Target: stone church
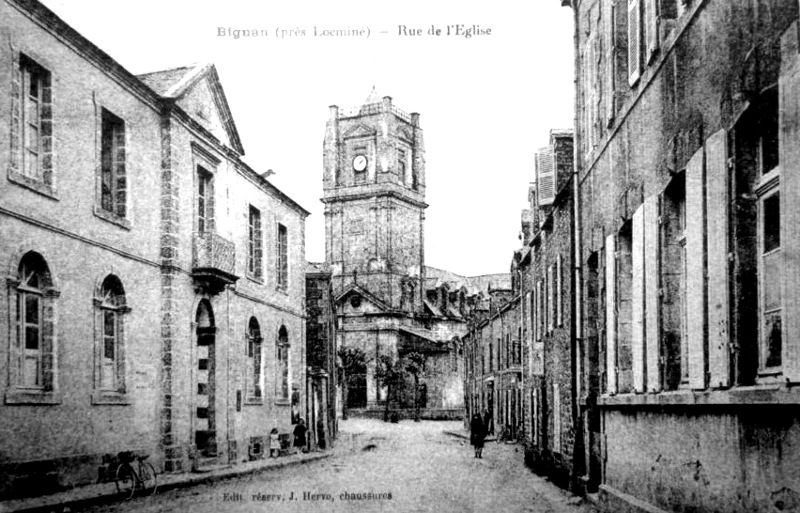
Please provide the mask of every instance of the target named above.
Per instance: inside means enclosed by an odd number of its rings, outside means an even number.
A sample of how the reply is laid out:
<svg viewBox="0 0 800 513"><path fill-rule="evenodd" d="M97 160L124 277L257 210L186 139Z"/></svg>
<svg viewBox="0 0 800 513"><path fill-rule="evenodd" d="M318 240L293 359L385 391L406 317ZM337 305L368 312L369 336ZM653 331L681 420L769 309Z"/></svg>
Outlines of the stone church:
<svg viewBox="0 0 800 513"><path fill-rule="evenodd" d="M390 96L379 97L374 90L362 106L347 110L331 105L324 141L324 193L327 265L330 270L338 325L338 348L358 348L366 355L364 368L347 378L346 404L350 409L363 410L366 414L384 411L388 388L376 373L376 366L382 354L396 362L411 353L426 355L417 393L424 417L435 418L463 416L463 371L458 340L466 330L468 316L488 291L480 288L502 285L507 281L502 274L496 280L464 277L425 266L424 224L425 218L425 152L423 134L417 113L408 114L394 106ZM413 380L406 375L406 385L388 397L391 409L413 408L414 404Z"/></svg>

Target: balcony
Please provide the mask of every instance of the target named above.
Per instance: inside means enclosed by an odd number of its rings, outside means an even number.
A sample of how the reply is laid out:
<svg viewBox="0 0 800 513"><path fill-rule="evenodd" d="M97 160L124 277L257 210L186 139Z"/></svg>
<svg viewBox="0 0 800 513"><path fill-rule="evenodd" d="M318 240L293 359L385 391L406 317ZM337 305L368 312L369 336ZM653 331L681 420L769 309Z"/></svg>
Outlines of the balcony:
<svg viewBox="0 0 800 513"><path fill-rule="evenodd" d="M234 284L240 278L235 275L235 249L233 243L213 232L199 232L194 234L193 241L193 255L192 276L197 287L213 295L219 293L228 285Z"/></svg>

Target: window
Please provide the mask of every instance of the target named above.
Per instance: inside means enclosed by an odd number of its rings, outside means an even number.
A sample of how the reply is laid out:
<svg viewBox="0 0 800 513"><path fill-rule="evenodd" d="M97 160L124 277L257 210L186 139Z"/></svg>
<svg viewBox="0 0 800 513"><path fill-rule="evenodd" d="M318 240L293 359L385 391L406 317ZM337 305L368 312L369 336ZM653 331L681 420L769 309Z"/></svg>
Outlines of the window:
<svg viewBox="0 0 800 513"><path fill-rule="evenodd" d="M783 314L781 290L783 275L783 259L780 236L781 218L780 191L781 173L778 138L778 87L774 86L764 90L754 104L734 126L734 142L736 171L734 175L734 200L733 241L736 257L733 268L733 316L734 340L741 340L736 359L739 384L752 384L757 375L777 374L782 371L783 333ZM747 344L748 340L756 340L757 344Z"/></svg>
<svg viewBox="0 0 800 513"><path fill-rule="evenodd" d="M276 271L277 275L277 287L282 290L286 290L288 286L288 238L287 229L283 224L278 224L277 237L277 256L276 263L277 267Z"/></svg>
<svg viewBox="0 0 800 513"><path fill-rule="evenodd" d="M18 59L17 72L13 75L14 85L12 89L12 117L15 121L11 128L11 161L9 169L9 180L50 196L56 194L53 185L53 137L51 75L47 70L26 56L19 54Z"/></svg>
<svg viewBox="0 0 800 513"><path fill-rule="evenodd" d="M100 206L102 210L122 218L126 217L126 173L125 160L126 156L125 143L125 128L124 121L105 109L102 109L101 121L100 178Z"/></svg>
<svg viewBox="0 0 800 513"><path fill-rule="evenodd" d="M248 255L247 268L249 276L257 279L261 279L263 274L262 258L263 250L263 241L261 223L261 214L260 210L250 205L249 212L248 235Z"/></svg>
<svg viewBox="0 0 800 513"><path fill-rule="evenodd" d="M10 390L6 397L6 403L45 402L58 402L53 394L56 389L55 374L55 300L59 293L54 289L49 270L45 261L39 253L27 252L20 261L16 279L9 282L11 317L12 321L10 335L12 363L9 370Z"/></svg>
<svg viewBox="0 0 800 513"><path fill-rule="evenodd" d="M637 83L641 75L642 63L642 11L640 7L641 0L628 0L628 80L631 87Z"/></svg>
<svg viewBox="0 0 800 513"><path fill-rule="evenodd" d="M662 340L661 352L664 356L661 381L662 385L668 390L675 390L682 384L687 384L689 377L686 296L687 286L686 223L686 196L685 173L676 176L665 190L663 197L663 207L660 240L661 240L661 276L662 292L661 296Z"/></svg>
<svg viewBox="0 0 800 513"><path fill-rule="evenodd" d="M562 429L561 408L560 383L552 383L552 389L553 393L552 404L553 430L553 452L558 453L562 453Z"/></svg>
<svg viewBox="0 0 800 513"><path fill-rule="evenodd" d="M262 353L262 338L259 323L255 317L251 317L248 325L246 337L246 347L247 361L246 374L247 378L246 385L246 395L248 402L261 402L262 394L262 373L261 369Z"/></svg>
<svg viewBox="0 0 800 513"><path fill-rule="evenodd" d="M616 268L616 337L617 335L615 360L618 393L631 393L633 384L632 367L632 273L633 269L632 252L632 224L630 221L625 223L617 235Z"/></svg>
<svg viewBox="0 0 800 513"><path fill-rule="evenodd" d="M407 172L406 151L402 149L399 149L397 159L398 157L398 173L400 178L404 183L408 184L409 182L407 178Z"/></svg>
<svg viewBox="0 0 800 513"><path fill-rule="evenodd" d="M93 404L101 403L118 402L126 392L125 373L125 316L130 311L127 307L124 289L118 277L114 275L110 275L105 278L95 297L95 393L93 397Z"/></svg>
<svg viewBox="0 0 800 513"><path fill-rule="evenodd" d="M197 229L199 233L213 232L214 226L213 203L213 186L211 173L206 169L198 165L197 168Z"/></svg>
<svg viewBox="0 0 800 513"><path fill-rule="evenodd" d="M279 330L276 350L277 354L276 363L277 367L276 396L277 400L285 401L289 401L289 348L288 333L285 326L281 326Z"/></svg>

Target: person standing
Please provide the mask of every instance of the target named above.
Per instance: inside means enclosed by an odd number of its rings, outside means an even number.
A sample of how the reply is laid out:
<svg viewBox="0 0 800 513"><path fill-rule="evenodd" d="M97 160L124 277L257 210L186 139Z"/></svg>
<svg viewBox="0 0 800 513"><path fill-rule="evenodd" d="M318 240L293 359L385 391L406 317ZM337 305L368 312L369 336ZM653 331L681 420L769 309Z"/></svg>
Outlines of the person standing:
<svg viewBox="0 0 800 513"><path fill-rule="evenodd" d="M293 445L297 450L301 450L303 452L307 452L306 443L307 428L306 427L303 418L300 418L297 425L294 428L293 433L294 437L294 441Z"/></svg>
<svg viewBox="0 0 800 513"><path fill-rule="evenodd" d="M492 414L488 410L484 410L484 415L483 422L485 431L488 436L494 434Z"/></svg>
<svg viewBox="0 0 800 513"><path fill-rule="evenodd" d="M486 434L484 424L479 414L475 413L472 418L470 425L470 442L473 446L475 451L475 458L482 458L482 451L484 444L484 439Z"/></svg>

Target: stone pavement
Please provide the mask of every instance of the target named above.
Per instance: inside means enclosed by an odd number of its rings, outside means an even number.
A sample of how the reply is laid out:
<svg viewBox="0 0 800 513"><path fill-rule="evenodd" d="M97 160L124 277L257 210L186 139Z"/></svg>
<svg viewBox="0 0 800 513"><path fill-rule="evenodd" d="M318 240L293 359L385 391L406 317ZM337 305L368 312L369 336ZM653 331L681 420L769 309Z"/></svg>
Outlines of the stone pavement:
<svg viewBox="0 0 800 513"><path fill-rule="evenodd" d="M188 486L289 467L323 459L330 456L331 452L310 452L265 459L217 467L206 471L158 475L158 492ZM119 496L114 482L81 486L54 494L35 497L4 501L0 501L0 513L21 512L63 512L94 505L122 500Z"/></svg>

